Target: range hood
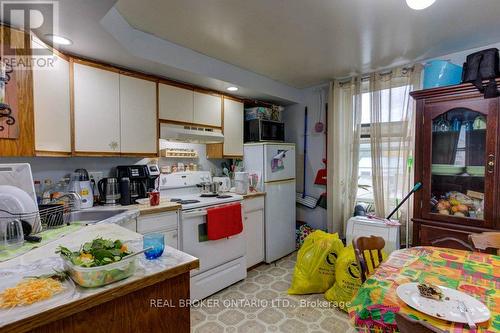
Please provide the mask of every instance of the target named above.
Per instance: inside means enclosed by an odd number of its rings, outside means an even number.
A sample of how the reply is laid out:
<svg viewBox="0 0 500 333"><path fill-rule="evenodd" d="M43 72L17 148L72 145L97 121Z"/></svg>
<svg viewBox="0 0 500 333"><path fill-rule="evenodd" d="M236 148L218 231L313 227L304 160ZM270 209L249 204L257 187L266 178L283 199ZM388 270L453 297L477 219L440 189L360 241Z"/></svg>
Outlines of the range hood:
<svg viewBox="0 0 500 333"><path fill-rule="evenodd" d="M167 124L163 123L165 124L161 124L160 131L160 138L165 140L174 141L196 143L202 143L206 144L213 143L219 143L223 142L224 138L221 129L208 128L200 126L192 125L183 125Z"/></svg>

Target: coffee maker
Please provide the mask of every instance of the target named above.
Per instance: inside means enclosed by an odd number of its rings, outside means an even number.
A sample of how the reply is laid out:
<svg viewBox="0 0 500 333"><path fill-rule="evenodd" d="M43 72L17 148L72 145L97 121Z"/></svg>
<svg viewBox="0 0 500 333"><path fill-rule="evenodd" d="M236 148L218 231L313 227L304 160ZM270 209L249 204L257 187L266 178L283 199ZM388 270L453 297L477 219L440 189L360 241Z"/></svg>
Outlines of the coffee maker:
<svg viewBox="0 0 500 333"><path fill-rule="evenodd" d="M127 166L119 166L116 168L117 172L117 177L121 184L120 189L122 198L121 199L123 205L134 204L137 199L148 197L148 192L157 189L157 180L160 174L159 169L157 165L129 165Z"/></svg>

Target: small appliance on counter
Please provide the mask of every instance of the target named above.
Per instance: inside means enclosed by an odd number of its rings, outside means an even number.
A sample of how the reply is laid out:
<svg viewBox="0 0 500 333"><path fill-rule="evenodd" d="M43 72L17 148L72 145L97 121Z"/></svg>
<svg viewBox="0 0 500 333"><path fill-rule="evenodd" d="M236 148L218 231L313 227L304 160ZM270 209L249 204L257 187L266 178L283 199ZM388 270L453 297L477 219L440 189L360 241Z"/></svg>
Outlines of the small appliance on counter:
<svg viewBox="0 0 500 333"><path fill-rule="evenodd" d="M231 188L231 181L229 177L212 177L213 182L220 183L219 190L219 192L229 192Z"/></svg>
<svg viewBox="0 0 500 333"><path fill-rule="evenodd" d="M126 166L117 166L117 175L118 179L128 178L130 182L129 188L130 198L131 203L135 203L136 199L148 198L148 192L152 191L158 188L157 180L160 174L159 166L155 165L130 165Z"/></svg>
<svg viewBox="0 0 500 333"><path fill-rule="evenodd" d="M135 199L132 200L131 190L130 185L131 183L129 178L128 177L124 177L119 180L120 201L120 204L124 206L130 205L134 203L135 203Z"/></svg>
<svg viewBox="0 0 500 333"><path fill-rule="evenodd" d="M117 178L112 177L104 178L98 181L98 188L100 195L100 200L102 204L109 205L115 205L119 204L120 199L121 195L120 196L119 186Z"/></svg>
<svg viewBox="0 0 500 333"><path fill-rule="evenodd" d="M285 138L285 126L283 122L267 120L257 119L253 119L244 122L244 142L265 142L269 141L276 142L284 142Z"/></svg>
<svg viewBox="0 0 500 333"><path fill-rule="evenodd" d="M242 195L243 195L247 194L249 186L249 176L248 172L235 172L234 174L235 188L235 193Z"/></svg>
<svg viewBox="0 0 500 333"><path fill-rule="evenodd" d="M77 176L77 180L79 183L80 192L79 193L81 197L81 208L91 208L93 205L93 192L92 185L90 180L89 175L86 169L75 169L75 173Z"/></svg>

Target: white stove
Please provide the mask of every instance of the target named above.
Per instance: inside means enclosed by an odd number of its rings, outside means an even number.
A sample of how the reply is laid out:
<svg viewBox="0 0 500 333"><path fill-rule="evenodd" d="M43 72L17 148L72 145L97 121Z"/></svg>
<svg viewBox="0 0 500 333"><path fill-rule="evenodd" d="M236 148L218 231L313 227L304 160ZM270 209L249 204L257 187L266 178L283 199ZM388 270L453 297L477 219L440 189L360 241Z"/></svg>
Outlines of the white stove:
<svg viewBox="0 0 500 333"><path fill-rule="evenodd" d="M200 190L196 185L205 181L211 181L210 173L202 170L197 172L186 172L164 175L160 175L160 189L162 198L180 203L182 207L180 230L180 249L185 252L198 258L200 262L199 269L191 271L190 287L192 300L200 300L213 294L245 278L247 273L246 268L246 243L244 235L245 229L242 233L226 238L213 241L206 239L206 223L207 209L218 207L243 201L243 196L232 193L225 193L220 196L205 197L200 194Z"/></svg>
<svg viewBox="0 0 500 333"><path fill-rule="evenodd" d="M183 211L193 209L212 206L235 202L243 200L243 196L231 193L225 193L221 195L209 197L203 196L199 194L177 195L173 194L167 195L167 200L174 201L180 203Z"/></svg>

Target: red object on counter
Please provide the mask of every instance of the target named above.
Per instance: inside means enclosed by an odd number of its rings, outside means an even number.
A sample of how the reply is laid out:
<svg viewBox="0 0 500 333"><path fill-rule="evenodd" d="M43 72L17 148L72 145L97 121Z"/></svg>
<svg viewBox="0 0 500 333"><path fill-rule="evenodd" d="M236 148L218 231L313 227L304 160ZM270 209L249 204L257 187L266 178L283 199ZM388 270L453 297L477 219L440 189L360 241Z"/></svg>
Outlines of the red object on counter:
<svg viewBox="0 0 500 333"><path fill-rule="evenodd" d="M150 206L158 206L160 202L160 192L149 192L148 194L149 196Z"/></svg>
<svg viewBox="0 0 500 333"><path fill-rule="evenodd" d="M243 230L241 207L240 202L235 204L230 204L225 206L207 209L207 235L209 240L216 240L229 237L241 233Z"/></svg>

